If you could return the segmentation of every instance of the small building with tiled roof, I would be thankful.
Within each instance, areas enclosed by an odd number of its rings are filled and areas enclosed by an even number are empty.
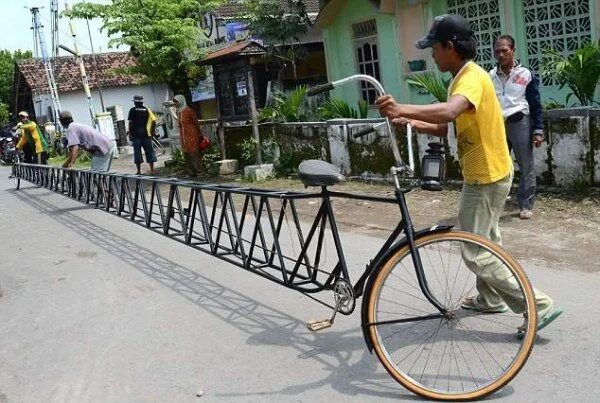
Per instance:
[[[309,26],[307,32],[293,42],[299,56],[294,62],[282,59],[269,61],[261,65],[256,78],[257,104],[261,106],[267,96],[269,80],[277,82],[269,87],[287,90],[303,84],[313,85],[325,82],[327,78],[325,55],[321,33]],[[215,65],[210,60],[216,58],[222,61],[228,57],[221,57],[222,52],[230,53],[234,58],[239,56],[238,47],[252,44],[267,47],[279,45],[266,43],[259,38],[250,38],[246,24],[241,20],[244,13],[244,2],[240,0],[229,0],[204,16],[200,24],[206,38],[199,43],[204,50],[204,59],[197,61],[201,64]],[[243,67],[227,62],[214,67],[221,70],[221,75],[213,74],[213,66],[207,68],[206,78],[199,81],[197,87],[191,89],[193,100],[198,102],[201,119],[209,119],[223,117],[224,107],[216,102],[218,88],[222,89],[221,100],[225,99],[229,81],[241,82],[240,76],[244,78]],[[312,21],[316,20],[319,10],[319,0],[303,0],[308,16]],[[234,95],[231,103],[238,103],[241,111],[247,102],[246,95],[238,97]],[[281,0],[284,6],[288,4],[286,0]]]
[[[82,55],[92,95],[92,99],[96,112],[102,112],[102,107],[99,90],[101,90],[105,107],[120,105],[125,115],[133,104],[132,99],[134,95],[142,95],[147,106],[154,110],[162,111],[162,103],[170,98],[168,87],[162,83],[150,83],[144,75],[130,73],[127,70],[137,65],[137,59],[129,52],[110,52],[95,55]],[[24,59],[16,63],[13,93],[13,113],[15,117],[21,109],[27,111],[40,122],[51,119],[52,102],[49,93],[49,87],[45,69],[41,59]],[[73,113],[75,120],[82,123],[92,124],[91,118],[77,59],[73,56],[62,56],[53,59],[53,70],[62,110],[67,110]]]

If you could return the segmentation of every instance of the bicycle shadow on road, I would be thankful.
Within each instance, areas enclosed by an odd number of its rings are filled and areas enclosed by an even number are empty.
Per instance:
[[[360,328],[316,334],[310,332],[302,321],[286,313],[263,304],[160,255],[144,247],[78,216],[73,213],[77,208],[60,208],[43,199],[49,195],[40,196],[33,188],[14,194],[19,200],[55,220],[120,260],[172,290],[194,304],[249,335],[247,341],[248,345],[271,345],[290,346],[298,350],[298,358],[316,360],[330,371],[330,375],[321,380],[304,384],[292,385],[277,391],[258,391],[256,395],[282,394],[295,396],[319,386],[329,385],[339,393],[349,395],[364,395],[383,398],[421,399],[406,390],[381,369],[376,358],[368,353]],[[512,394],[513,388],[506,387],[493,397],[496,398]],[[249,396],[248,392],[218,394],[222,397]],[[363,351],[358,362],[354,352]]]

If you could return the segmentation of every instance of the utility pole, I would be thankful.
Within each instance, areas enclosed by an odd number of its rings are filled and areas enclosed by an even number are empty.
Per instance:
[[[41,26],[39,15],[39,7],[31,7],[30,11],[32,15],[32,27],[34,34],[34,48],[36,51],[36,57],[39,57],[40,52],[48,83],[49,89],[53,107],[53,111],[54,124],[57,130],[62,132],[59,120],[59,114],[61,109],[56,82],[55,80],[51,61],[48,56],[46,43],[42,24]]]
[[[89,19],[86,18],[86,21],[87,27],[90,43],[91,50],[94,61],[94,64],[97,71],[99,70],[95,51],[94,52],[94,47],[90,28]],[[101,104],[102,112],[106,111],[103,97],[102,80],[102,75],[98,75],[98,90]]]
[[[72,22],[72,20],[69,20],[69,27],[71,35],[73,38],[73,43],[74,49],[72,50],[65,46],[59,45],[60,48],[63,49],[72,54],[77,58],[82,79],[83,85],[87,100],[88,104],[89,111],[91,116],[92,122],[96,123],[96,114],[89,86],[87,75],[85,68],[84,62],[82,56],[79,54],[76,36]],[[67,5],[66,7],[67,11],[68,9]]]
[[[50,10],[51,14],[51,23],[52,45],[52,58],[53,60],[58,57],[59,41],[59,28],[58,24],[59,20],[58,7],[58,0],[51,0]]]

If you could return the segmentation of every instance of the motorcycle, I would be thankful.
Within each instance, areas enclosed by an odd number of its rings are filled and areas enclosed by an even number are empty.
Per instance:
[[[9,164],[13,163],[16,153],[16,143],[17,139],[15,135],[11,137],[0,137],[0,163],[5,164]]]

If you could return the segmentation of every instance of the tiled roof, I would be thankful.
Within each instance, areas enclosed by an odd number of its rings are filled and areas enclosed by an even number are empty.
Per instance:
[[[244,42],[235,43],[222,46],[216,47],[214,51],[208,53],[204,58],[199,61],[200,64],[211,64],[218,60],[221,60],[238,56],[248,56],[265,54],[266,50],[263,46],[256,42],[252,41],[246,41]]]
[[[134,85],[140,84],[146,77],[142,75],[125,74],[116,70],[135,66],[138,62],[130,52],[110,52],[96,55],[97,64],[95,63],[92,55],[82,55],[90,88],[97,88],[99,83],[102,87],[114,87]],[[53,63],[55,80],[56,80],[59,92],[65,92],[82,90],[83,86],[78,63],[74,56],[63,56],[55,59]],[[48,82],[43,64],[41,59],[26,59],[17,62],[17,68],[23,75],[29,87],[41,93],[49,92]]]
[[[243,9],[243,1],[239,0],[229,0],[227,3],[219,7],[215,10],[217,15],[222,18],[227,19],[234,18],[238,16]],[[306,5],[306,12],[309,14],[315,14],[319,12],[319,0],[304,0],[304,4]]]

